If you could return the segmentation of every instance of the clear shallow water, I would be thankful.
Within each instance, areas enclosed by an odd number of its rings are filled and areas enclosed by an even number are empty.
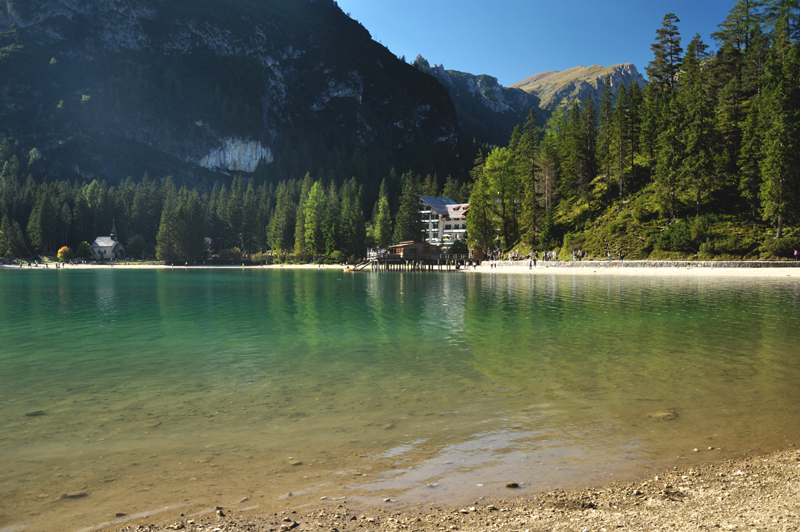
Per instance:
[[[628,477],[675,463],[717,459],[750,450],[770,450],[798,440],[800,430],[799,286],[792,280],[637,278],[399,273],[344,274],[337,270],[0,271],[0,494],[0,530],[81,529],[169,506],[188,514],[216,506],[271,509],[342,497],[379,505],[387,496],[402,503],[459,502],[506,494],[505,481],[522,482],[522,495]]]

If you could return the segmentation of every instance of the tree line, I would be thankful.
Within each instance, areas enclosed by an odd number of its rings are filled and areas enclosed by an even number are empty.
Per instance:
[[[422,177],[410,172],[401,175],[393,170],[381,183],[379,194],[371,209],[365,208],[363,188],[354,177],[342,181],[315,179],[308,173],[301,179],[283,181],[274,186],[251,178],[235,177],[229,185],[214,186],[208,193],[178,185],[170,178],[152,179],[146,174],[138,181],[130,177],[113,186],[100,179],[85,182],[41,179],[34,178],[41,161],[35,148],[24,157],[14,139],[4,137],[0,143],[0,257],[25,257],[54,254],[63,246],[86,251],[96,237],[109,235],[113,224],[129,256],[136,258],[153,256],[162,261],[194,261],[216,258],[222,261],[232,261],[270,251],[278,260],[343,262],[360,259],[371,245],[385,247],[399,241],[418,239],[420,231],[417,194],[437,195],[444,194],[464,202],[469,194],[468,185],[450,177],[440,184],[437,175]]]
[[[515,128],[508,147],[498,147],[476,160],[467,226],[473,246],[508,249],[521,243],[534,247],[561,246],[561,236],[596,228],[598,217],[610,209],[621,211],[636,198],[638,211],[647,210],[662,222],[661,229],[681,219],[717,214],[735,216],[742,224],[769,224],[778,240],[784,235],[784,226],[798,222],[800,211],[800,3],[796,0],[738,0],[713,37],[718,47],[714,54],[698,34],[683,48],[676,14],[667,13],[652,45],[653,57],[646,70],[650,81],[644,88],[635,83],[619,88],[614,99],[608,78],[599,103],[590,98],[557,109],[542,131],[536,127],[533,111],[524,125]],[[634,209],[633,218],[648,217]]]

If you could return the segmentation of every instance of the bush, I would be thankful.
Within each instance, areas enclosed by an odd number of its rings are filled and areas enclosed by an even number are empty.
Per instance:
[[[80,243],[77,247],[74,255],[78,258],[88,259],[91,258],[91,246],[85,241]]]
[[[702,258],[712,258],[716,256],[731,256],[739,258],[749,254],[758,247],[758,243],[750,239],[739,237],[734,235],[724,239],[710,240],[700,245],[699,252]]]
[[[794,250],[800,250],[800,238],[796,237],[786,237],[779,240],[769,236],[762,246],[762,250],[777,258],[794,258]]]
[[[655,248],[663,251],[692,251],[696,250],[695,243],[691,235],[691,230],[687,221],[683,221],[674,223],[668,227],[658,235]]]
[[[58,250],[57,255],[58,259],[62,262],[68,262],[74,258],[74,254],[72,250],[67,246],[63,246]]]

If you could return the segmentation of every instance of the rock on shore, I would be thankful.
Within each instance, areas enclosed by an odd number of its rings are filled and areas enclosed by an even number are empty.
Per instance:
[[[129,525],[118,530],[146,532],[165,532],[169,530],[236,532],[275,532],[292,529],[344,532],[348,530],[378,532],[437,530],[474,532],[491,530],[510,531],[561,531],[596,532],[616,530],[639,531],[695,530],[800,531],[800,450],[792,448],[765,456],[757,456],[710,464],[685,470],[673,470],[633,483],[611,483],[601,487],[571,492],[556,491],[527,498],[479,501],[467,508],[449,507],[444,503],[423,508],[400,510],[389,508],[357,508],[337,500],[311,511],[290,511],[266,515],[253,515],[231,511],[223,517],[218,516],[174,519],[161,524]]]

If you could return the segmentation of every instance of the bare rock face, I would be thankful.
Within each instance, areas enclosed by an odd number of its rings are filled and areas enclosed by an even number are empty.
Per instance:
[[[222,169],[233,172],[245,172],[252,173],[262,159],[271,164],[274,160],[270,149],[264,146],[259,141],[233,138],[225,138],[221,145],[213,149],[197,163],[202,167],[214,170]]]
[[[448,90],[458,113],[460,122],[467,137],[476,138],[483,142],[498,144],[505,144],[515,126],[524,122],[531,109],[539,107],[539,100],[537,96],[516,88],[503,87],[494,76],[486,75],[478,75],[452,70],[446,70],[442,64],[431,67],[429,62],[422,56],[418,56],[413,65],[420,70],[436,77]],[[547,116],[542,116],[542,123]]]
[[[330,163],[330,152],[349,162],[353,153],[380,153],[385,169],[362,170],[361,180],[396,167],[424,173],[449,171],[449,166],[460,164],[461,139],[456,113],[445,89],[374,41],[365,28],[344,13],[333,0],[261,0],[254,2],[223,0],[0,0],[0,135],[14,136],[26,150],[39,149],[53,177],[71,179],[78,174],[116,181],[130,175],[171,175],[180,183],[225,179],[238,172],[253,172],[262,160],[271,179],[296,178]]]

